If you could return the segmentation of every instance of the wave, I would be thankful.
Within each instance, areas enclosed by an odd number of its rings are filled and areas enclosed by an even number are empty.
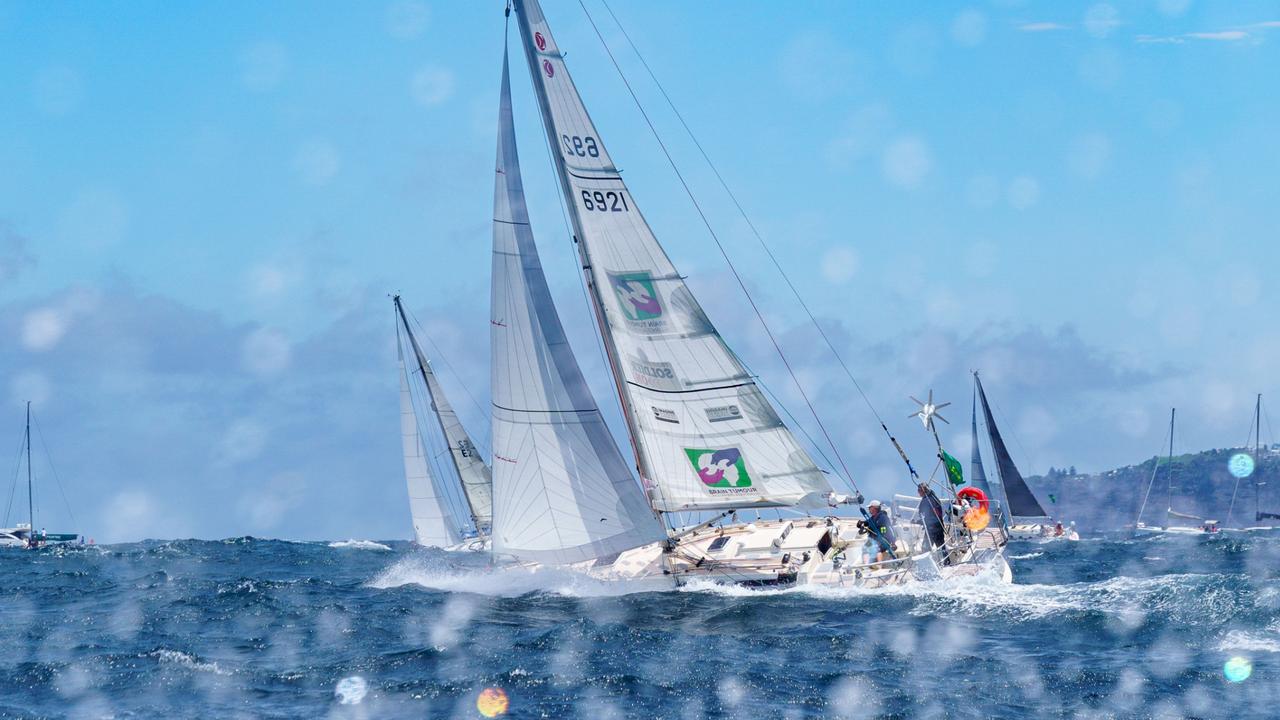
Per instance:
[[[174,664],[194,670],[204,672],[209,672],[219,675],[232,675],[230,671],[222,669],[216,662],[205,662],[190,654],[176,650],[162,648],[149,652],[146,656],[156,658],[160,663]]]
[[[364,540],[350,539],[342,541],[336,541],[328,543],[328,547],[332,548],[389,551],[393,549],[387,545],[369,540]]]
[[[612,581],[596,579],[577,571],[560,568],[509,566],[463,566],[441,558],[413,556],[401,559],[377,575],[367,586],[377,589],[388,589],[413,585],[433,590],[452,593],[468,593],[501,597],[515,597],[532,594],[543,594],[573,597],[611,597],[651,591],[655,589],[654,583],[641,581]]]
[[[1028,560],[1040,557],[1044,555],[1044,551],[1038,551],[1029,553],[1016,555],[1010,555],[1008,559],[1015,560]]]

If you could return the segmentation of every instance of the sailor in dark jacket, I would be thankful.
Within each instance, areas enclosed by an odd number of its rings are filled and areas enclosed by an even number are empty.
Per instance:
[[[924,483],[918,483],[918,494],[921,498],[917,510],[917,515],[921,520],[926,531],[926,537],[931,547],[942,547],[945,541],[945,536],[943,520],[944,514],[942,504],[933,491]]]

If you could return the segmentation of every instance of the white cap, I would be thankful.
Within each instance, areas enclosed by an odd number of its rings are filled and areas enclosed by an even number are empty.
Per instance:
[[[868,507],[880,507],[882,504],[880,500],[876,499],[877,500],[872,500],[868,505]]]

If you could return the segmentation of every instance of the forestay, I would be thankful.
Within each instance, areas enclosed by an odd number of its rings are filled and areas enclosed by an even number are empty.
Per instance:
[[[984,416],[999,476],[1008,504],[1008,517],[1013,518],[1047,518],[1047,514],[1017,469],[997,428],[980,379],[975,378],[979,397],[984,411]]]
[[[483,460],[443,391],[429,361],[423,354],[415,338],[410,332],[411,342],[435,413],[450,450],[451,459],[458,474],[477,532],[481,535],[488,535],[492,520],[492,479],[490,470]]]
[[[603,319],[605,339],[637,451],[642,478],[655,508],[664,512],[756,506],[824,505],[832,490],[825,477],[784,424],[738,358],[725,344],[644,220],[587,113],[536,0],[516,0],[515,5],[536,94],[540,104],[593,293]]]
[[[400,405],[402,444],[411,515],[417,543],[429,547],[445,547],[459,543],[461,534],[456,520],[444,505],[442,494],[429,470],[414,409],[400,335],[397,328],[397,346],[400,375]]]
[[[526,210],[512,121],[507,59],[504,55],[494,212],[491,318],[494,467],[493,553],[534,561],[561,564],[607,556],[660,539],[664,534],[607,428],[569,346],[543,274]]]

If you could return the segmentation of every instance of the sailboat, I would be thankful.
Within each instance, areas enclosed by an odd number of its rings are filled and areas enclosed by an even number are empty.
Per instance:
[[[869,563],[856,556],[862,520],[834,515],[835,506],[862,501],[836,493],[705,313],[645,221],[590,118],[537,0],[514,0],[521,40],[585,278],[590,304],[622,409],[639,484],[609,431],[569,345],[543,273],[525,203],[512,114],[508,58],[504,49],[494,201],[491,322],[494,498],[492,549],[495,558],[532,567],[568,567],[602,579],[639,581],[663,588],[700,579],[752,585],[821,584],[887,585],[919,578],[971,575],[987,569],[1011,581],[999,528],[964,533],[961,541],[944,548],[928,548],[918,527],[902,527],[891,562]],[[738,514],[770,508],[802,513],[795,518],[738,522]],[[674,518],[687,513],[714,514],[709,520],[682,526]]]
[[[489,536],[492,520],[492,480],[490,471],[448,400],[408,321],[399,294],[392,297],[397,318],[397,348],[399,364],[402,448],[415,540],[419,545],[457,551],[485,551],[489,549]],[[426,455],[411,388],[410,373],[406,365],[401,330],[410,347],[416,376],[422,379],[431,414],[448,447],[450,463],[456,477],[440,478],[432,472]],[[444,483],[456,480],[466,506],[471,526],[465,526],[450,508],[446,498],[454,495]]]
[[[1205,519],[1192,514],[1175,511],[1173,507],[1175,495],[1173,465],[1174,438],[1176,415],[1176,408],[1172,408],[1170,413],[1167,482],[1167,496],[1168,500],[1163,524],[1156,526],[1150,526],[1144,523],[1141,518],[1157,476],[1159,461],[1154,465],[1146,496],[1140,508],[1135,526],[1135,531],[1147,533],[1190,534],[1195,535],[1205,534],[1212,535],[1220,532],[1218,520]]]
[[[53,543],[62,543],[76,541],[80,536],[74,533],[48,533],[43,530],[35,531],[35,478],[32,464],[31,409],[31,401],[26,403],[26,419],[23,443],[19,458],[25,457],[28,507],[28,521],[9,528],[0,528],[0,547],[34,549]],[[22,464],[20,459],[18,471],[20,473]],[[16,483],[18,474],[14,474]]]
[[[1227,517],[1227,529],[1234,530],[1255,531],[1276,529],[1276,525],[1264,525],[1260,523],[1270,520],[1280,520],[1280,513],[1261,510],[1262,488],[1266,483],[1261,479],[1264,454],[1260,439],[1262,415],[1261,408],[1261,392],[1256,396],[1254,417],[1251,430],[1254,437],[1254,444],[1251,454],[1237,454],[1231,458],[1230,469],[1236,480]],[[1240,481],[1247,477],[1252,477],[1254,493],[1254,524],[1241,527],[1233,527],[1232,522]]]
[[[1018,540],[1053,539],[1079,540],[1073,524],[1063,527],[1062,523],[1050,517],[1034,493],[1026,483],[1011,456],[997,426],[978,373],[974,371],[975,392],[983,410],[983,414],[1001,488],[1004,497],[1003,516],[1010,538]],[[975,465],[975,478],[980,477],[986,482],[977,445],[976,406],[973,412],[973,461]]]

